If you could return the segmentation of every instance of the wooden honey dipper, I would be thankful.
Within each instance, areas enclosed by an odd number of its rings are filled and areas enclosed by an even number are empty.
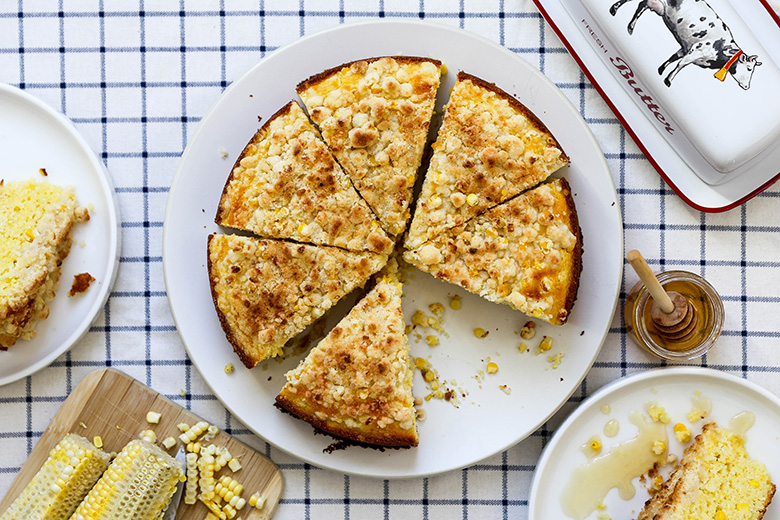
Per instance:
[[[666,291],[656,277],[639,251],[633,250],[627,254],[627,258],[630,263],[650,294],[653,300],[650,311],[651,318],[658,334],[670,341],[684,341],[695,333],[698,322],[696,309],[686,297],[674,291]]]

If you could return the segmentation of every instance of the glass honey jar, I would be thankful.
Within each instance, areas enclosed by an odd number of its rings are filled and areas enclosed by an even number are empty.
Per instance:
[[[627,329],[634,342],[659,358],[674,361],[690,360],[704,355],[717,340],[722,330],[724,319],[724,310],[722,301],[716,290],[703,278],[695,273],[675,270],[656,273],[656,277],[667,292],[674,291],[684,296],[692,305],[695,310],[697,320],[694,332],[681,339],[672,339],[661,333],[651,317],[651,309],[653,299],[642,281],[638,282],[627,295],[625,307],[625,321]]]

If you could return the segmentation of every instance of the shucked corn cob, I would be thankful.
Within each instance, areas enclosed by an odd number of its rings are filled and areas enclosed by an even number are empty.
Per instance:
[[[167,506],[183,474],[182,463],[173,458],[158,447],[142,440],[134,440],[126,445],[79,506],[70,520],[145,520],[158,519]]]
[[[49,457],[42,467],[7,511],[0,516],[0,520],[43,520],[68,519],[73,512],[107,467],[111,459],[110,455],[96,448],[86,439],[75,434],[67,434],[50,453]]]

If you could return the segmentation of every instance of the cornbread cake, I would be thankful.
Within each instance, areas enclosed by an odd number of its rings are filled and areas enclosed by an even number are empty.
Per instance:
[[[726,429],[718,427],[715,422],[704,425],[702,432],[685,451],[679,465],[670,475],[659,492],[647,501],[637,520],[698,520],[703,519],[726,520],[758,520],[763,517],[776,489],[763,463],[750,459],[746,451],[743,437]]]
[[[35,336],[37,323],[49,316],[48,302],[54,298],[61,272],[61,265],[71,249],[71,230],[76,223],[89,220],[88,210],[79,206],[73,191],[47,182],[30,181],[0,182],[0,348],[5,349],[15,344],[18,338],[29,339]]]
[[[390,254],[393,244],[329,151],[298,103],[291,101],[267,121],[249,142],[237,160],[224,188],[215,220],[217,224],[252,232],[265,238],[290,239],[300,242],[339,247],[354,251],[370,251]]]
[[[433,153],[406,240],[406,248],[415,250],[447,229],[462,225],[471,218],[539,183],[570,161],[554,137],[534,114],[512,96],[492,84],[464,72],[460,72],[448,102],[443,123],[433,147]]]
[[[362,196],[378,217],[385,230],[394,235],[400,235],[406,227],[417,171],[421,162],[440,80],[442,66],[439,60],[417,57],[394,56],[373,58],[351,62],[325,71],[298,84],[297,91],[326,142]]]
[[[576,212],[568,183],[565,179],[556,179],[543,184],[493,208],[461,225],[450,229],[415,249],[407,250],[403,258],[412,265],[441,279],[458,285],[493,302],[506,304],[529,315],[555,325],[561,325],[566,322],[577,293],[581,268],[582,240]]]
[[[280,355],[284,344],[321,316],[354,288],[362,285],[387,262],[387,256],[368,252],[353,252],[336,248],[241,236],[211,234],[208,239],[208,270],[213,300],[223,329],[238,356],[247,368],[252,368],[264,359]]]
[[[393,258],[389,267],[379,275],[375,286],[331,331],[294,370],[289,371],[286,375],[288,381],[276,398],[278,405],[321,430],[337,436],[365,443],[386,446],[415,446],[419,443],[416,427],[416,414],[412,392],[413,367],[405,332],[404,318],[401,306],[402,286],[397,277],[397,266]]]

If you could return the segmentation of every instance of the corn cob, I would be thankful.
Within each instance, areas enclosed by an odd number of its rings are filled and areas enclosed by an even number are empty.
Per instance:
[[[108,466],[112,455],[106,453],[96,448],[86,439],[75,434],[67,434],[50,453],[49,457],[42,467],[5,513],[0,516],[0,520],[56,520],[69,518],[78,505]]]
[[[182,464],[158,447],[142,440],[134,440],[127,444],[79,506],[70,520],[143,520],[159,518],[165,510],[183,475]]]

